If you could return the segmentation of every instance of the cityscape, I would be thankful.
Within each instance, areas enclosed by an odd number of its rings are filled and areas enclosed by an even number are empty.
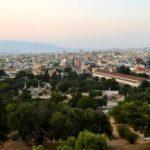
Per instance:
[[[2,0],[0,3],[0,105],[0,150],[150,150],[150,40],[150,8],[149,10],[150,2],[147,0],[140,1],[106,0],[81,1],[77,0],[20,0]]]
[[[143,101],[147,101],[149,104],[150,96],[149,98],[150,76],[150,50],[147,48],[142,50],[135,49],[123,50],[119,50],[87,51],[81,50],[77,52],[70,52],[64,51],[60,53],[21,54],[5,55],[0,56],[0,80],[1,82],[0,91],[5,93],[7,91],[6,95],[12,96],[15,98],[29,101],[53,101],[59,104],[61,102],[66,105],[70,105],[73,107],[78,107],[84,109],[88,108],[92,108],[102,112],[107,115],[120,103],[124,103],[126,99],[130,99],[127,95],[133,96],[133,100],[137,98],[130,94],[142,86],[148,87],[144,91],[146,90],[145,94],[140,89],[140,93],[137,99],[140,98],[142,93],[144,94],[142,98]],[[148,140],[147,138],[140,135],[142,141]],[[52,141],[55,146],[57,142]],[[117,136],[115,132],[112,136]],[[149,128],[147,128],[147,132],[149,132]],[[58,132],[57,135],[61,136]]]

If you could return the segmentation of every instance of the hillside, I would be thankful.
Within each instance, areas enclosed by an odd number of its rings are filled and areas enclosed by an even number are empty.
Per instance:
[[[58,47],[47,43],[39,43],[35,42],[21,41],[9,41],[5,40],[7,41],[0,41],[0,53],[6,54],[9,53],[31,53],[29,52],[36,53],[51,52],[59,52],[65,50],[65,48]]]

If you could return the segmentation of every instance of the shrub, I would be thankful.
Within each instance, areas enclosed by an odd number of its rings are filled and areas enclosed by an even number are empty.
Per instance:
[[[124,126],[119,126],[118,129],[118,131],[121,137],[124,138],[129,141],[130,145],[131,144],[137,143],[136,142],[138,138],[137,134],[132,131],[128,128]]]
[[[43,146],[41,145],[37,145],[39,146],[34,146],[33,145],[32,150],[45,150]]]
[[[77,107],[84,109],[89,108],[91,108],[96,109],[98,106],[96,100],[89,97],[84,96],[80,98],[78,102]]]
[[[73,148],[71,146],[65,145],[59,150],[73,150]]]
[[[95,90],[91,90],[89,94],[91,98],[92,97],[101,96],[102,95],[101,91]]]
[[[112,109],[110,113],[118,123],[127,124],[128,124],[134,128],[134,129],[138,130],[146,136],[150,136],[150,118],[149,120],[150,112],[150,104],[149,106],[148,102],[150,99],[149,95],[150,91],[148,89],[148,92],[144,94],[137,91],[136,90],[136,94],[133,94],[134,96],[131,95],[129,99],[126,99],[126,101],[120,103]],[[138,96],[139,94],[140,96],[140,97]]]
[[[128,132],[129,129],[128,128],[123,126],[119,126],[118,129],[118,131],[121,137],[124,138],[125,137],[127,132]]]
[[[135,144],[138,138],[137,134],[135,134],[135,133],[130,131],[130,132],[127,133],[126,138],[129,142],[131,144]]]
[[[107,137],[104,133],[103,135],[95,134],[86,130],[81,132],[80,132],[78,137],[77,139],[73,137],[69,137],[66,141],[63,141],[59,143],[58,150],[83,150],[81,149],[86,150],[106,150],[107,148]]]

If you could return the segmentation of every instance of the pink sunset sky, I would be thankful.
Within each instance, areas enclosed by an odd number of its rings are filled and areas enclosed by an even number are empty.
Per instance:
[[[86,48],[100,48],[123,47],[139,47],[150,46],[150,0],[0,0],[0,40],[24,40],[50,43],[59,46],[71,47]]]

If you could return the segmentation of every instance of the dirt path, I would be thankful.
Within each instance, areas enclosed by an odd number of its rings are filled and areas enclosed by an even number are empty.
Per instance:
[[[112,116],[109,120],[113,129],[113,135],[115,138],[119,138],[119,134],[117,130],[117,124],[115,122],[114,118]]]
[[[114,122],[116,121],[114,119],[112,116],[109,120],[113,129],[113,135],[115,139],[116,140],[112,140],[108,142],[108,150],[150,150],[150,141],[144,141],[143,139],[143,135],[138,133],[139,137],[139,139],[137,143],[138,144],[133,144],[133,145],[128,143],[126,140],[120,138],[117,129],[118,124]]]
[[[32,148],[27,146],[25,143],[18,141],[8,141],[4,143],[4,148],[3,146],[2,150],[31,150]]]
[[[108,143],[108,150],[150,150],[150,142],[146,142],[135,144],[131,145],[133,144],[130,144],[127,142],[120,140],[113,140],[109,142]]]

